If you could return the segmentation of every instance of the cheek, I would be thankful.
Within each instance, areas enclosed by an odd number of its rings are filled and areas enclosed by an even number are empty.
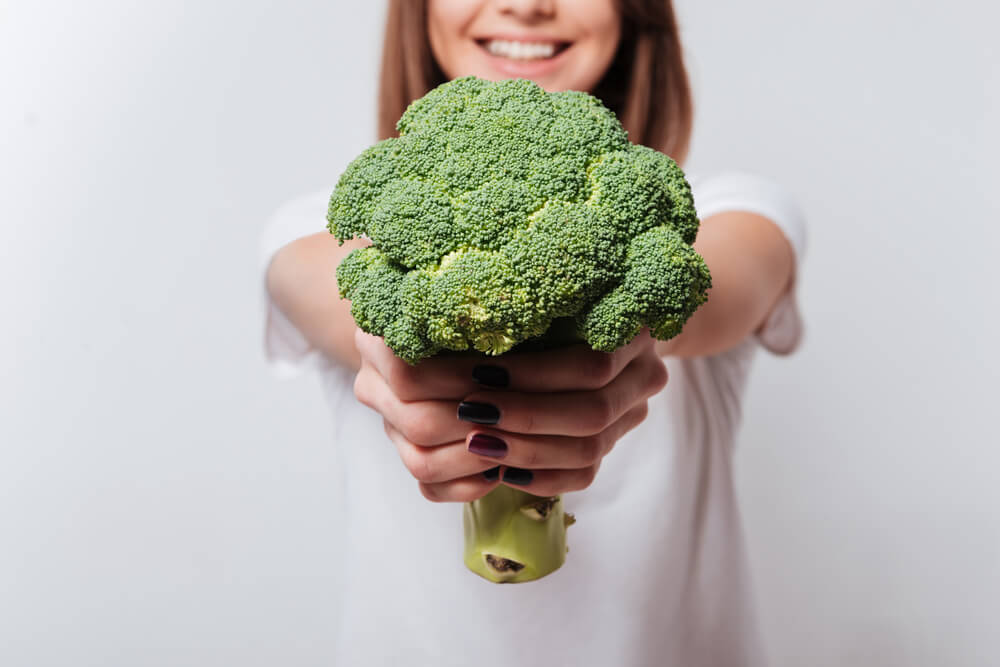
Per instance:
[[[427,30],[433,55],[441,68],[452,79],[460,67],[463,58],[462,53],[468,45],[464,36],[467,26],[471,24],[485,0],[427,0]]]
[[[621,34],[620,17],[615,4],[612,0],[576,0],[572,3],[563,3],[564,11],[571,4],[574,16],[579,16],[579,26],[586,36],[586,42],[581,44],[583,48],[575,70],[575,88],[582,90],[593,90],[611,64],[617,51]]]
[[[610,67],[614,59],[618,44],[617,40],[594,40],[587,44],[586,50],[581,52],[575,63],[567,73],[573,79],[568,88],[592,92],[596,87]]]
[[[599,32],[615,29],[619,25],[620,15],[617,7],[618,3],[614,0],[569,0],[562,3],[560,10],[576,17],[579,22],[589,30]]]
[[[592,52],[592,57],[595,64],[595,69],[599,70],[598,79],[608,69],[613,61],[619,45],[619,35],[620,31],[617,25],[609,29],[598,37],[595,41]]]

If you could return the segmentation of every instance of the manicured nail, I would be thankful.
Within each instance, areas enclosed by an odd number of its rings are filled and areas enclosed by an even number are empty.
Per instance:
[[[484,477],[487,481],[493,482],[498,480],[499,476],[500,466],[496,466],[487,470],[482,473]]]
[[[503,482],[518,485],[529,485],[533,479],[533,473],[529,470],[509,467],[505,469],[503,476]]]
[[[504,388],[509,386],[510,380],[508,371],[504,368],[492,365],[478,365],[473,368],[472,373],[473,379],[480,385],[493,388]]]
[[[496,406],[487,403],[469,402],[461,402],[459,406],[457,415],[459,420],[480,424],[492,425],[498,422],[500,417],[500,413]]]
[[[507,454],[508,448],[506,443],[501,439],[490,435],[477,433],[471,438],[467,448],[468,452],[478,455],[495,458],[502,458]]]

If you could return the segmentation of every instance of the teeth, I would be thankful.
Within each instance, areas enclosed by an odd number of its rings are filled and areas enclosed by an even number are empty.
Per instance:
[[[486,48],[490,54],[517,60],[532,60],[550,58],[555,54],[556,47],[554,43],[540,43],[518,42],[499,40],[489,40],[486,44]]]

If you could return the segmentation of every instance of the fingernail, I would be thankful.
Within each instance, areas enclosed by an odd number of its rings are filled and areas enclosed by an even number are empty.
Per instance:
[[[487,481],[493,482],[498,480],[499,476],[500,466],[496,466],[487,470],[482,473],[484,477]]]
[[[508,448],[506,443],[501,439],[490,435],[477,433],[471,438],[467,448],[468,452],[478,455],[495,458],[502,458],[507,454]]]
[[[478,365],[473,368],[472,373],[473,379],[479,384],[487,387],[496,388],[504,388],[509,386],[510,381],[508,371],[504,368],[492,365]]]
[[[459,420],[480,424],[492,425],[497,423],[500,417],[500,413],[496,406],[487,403],[469,402],[462,401],[458,407],[458,411],[457,415]]]
[[[503,476],[503,482],[518,485],[525,485],[530,484],[533,479],[533,473],[529,470],[509,467],[505,469]]]

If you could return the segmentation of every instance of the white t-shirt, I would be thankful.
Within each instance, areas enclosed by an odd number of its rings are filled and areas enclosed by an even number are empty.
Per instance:
[[[494,585],[465,569],[460,504],[425,501],[382,429],[381,417],[354,399],[352,373],[323,359],[268,299],[265,354],[278,374],[317,370],[333,415],[339,478],[330,481],[344,489],[343,525],[327,527],[342,537],[341,587],[336,666],[498,666],[522,665],[727,667],[760,665],[764,662],[757,635],[732,472],[732,452],[741,417],[741,399],[752,359],[758,346],[780,355],[792,352],[803,332],[792,287],[778,303],[760,332],[720,355],[691,359],[667,359],[670,381],[649,403],[649,418],[615,445],[589,489],[564,495],[565,508],[578,520],[568,531],[569,552],[564,567],[539,581],[514,585]],[[777,223],[801,261],[805,244],[804,221],[793,201],[777,186],[748,174],[728,173],[705,178],[689,175],[700,218],[735,209],[758,213]],[[293,200],[278,210],[262,237],[262,270],[276,250],[296,238],[324,230],[329,190]]]

